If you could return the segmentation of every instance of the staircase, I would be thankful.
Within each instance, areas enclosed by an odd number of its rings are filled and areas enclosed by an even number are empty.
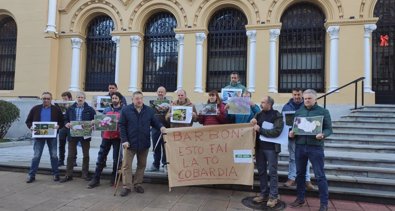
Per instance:
[[[338,194],[351,197],[374,198],[384,201],[388,201],[395,202],[395,105],[376,105],[374,106],[366,106],[360,109],[354,110],[347,116],[340,118],[340,120],[333,122],[333,134],[325,139],[325,169],[329,185],[330,194],[334,195]],[[279,171],[280,181],[286,181],[288,169],[288,151],[280,152],[279,167]],[[311,174],[314,183],[314,174],[311,169]]]

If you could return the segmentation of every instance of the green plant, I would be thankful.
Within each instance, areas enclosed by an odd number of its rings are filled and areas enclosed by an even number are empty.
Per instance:
[[[18,107],[11,103],[3,100],[0,100],[0,139],[4,137],[14,121],[19,119],[20,115],[20,111]]]

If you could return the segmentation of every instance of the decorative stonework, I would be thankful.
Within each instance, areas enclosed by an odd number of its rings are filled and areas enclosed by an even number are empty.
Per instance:
[[[135,7],[129,19],[129,27],[128,25],[129,30],[132,30],[132,26],[133,22],[136,17],[136,15],[141,8],[146,4],[149,2],[154,1],[152,0],[143,0]],[[179,2],[179,0],[160,0],[163,1],[170,2],[177,6],[178,9],[180,10],[184,20],[184,27],[188,28],[188,21],[186,12],[182,5]]]
[[[274,9],[278,2],[282,2],[279,0],[272,0],[272,2],[269,7],[267,14],[266,21],[266,23],[271,23],[272,18],[272,14]],[[343,12],[343,8],[340,0],[324,0],[322,1],[327,1],[329,4],[329,1],[334,1],[337,7],[339,16],[338,18],[341,19],[343,19],[344,14]],[[290,0],[289,2],[290,4],[292,0]]]
[[[75,24],[77,19],[82,12],[89,6],[95,4],[104,6],[106,7],[99,7],[105,9],[106,9],[110,8],[118,17],[119,22],[120,20],[120,26],[117,27],[121,28],[123,25],[123,19],[118,9],[114,4],[110,3],[110,1],[106,0],[91,0],[87,2],[80,6],[74,14],[71,20],[70,27],[70,32],[75,32]],[[115,22],[116,22],[116,20],[112,20]],[[79,0],[75,0],[77,1]]]
[[[366,0],[362,0],[361,3],[360,8],[359,12],[360,10],[359,14],[359,18],[363,18],[364,16],[364,8],[366,4]]]
[[[194,15],[194,19],[193,24],[194,27],[198,27],[197,26],[198,19],[201,13],[201,12],[207,3],[211,1],[217,1],[215,0],[203,0],[200,4],[197,10]],[[257,5],[255,4],[254,0],[248,0],[248,3],[253,7],[255,15],[256,15],[256,19],[255,23],[258,24],[260,24],[260,18],[259,9]],[[252,24],[251,22],[250,24]]]

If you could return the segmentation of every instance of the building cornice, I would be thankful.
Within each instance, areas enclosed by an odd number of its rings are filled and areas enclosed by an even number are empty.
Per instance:
[[[377,23],[378,19],[379,18],[371,18],[369,19],[346,19],[340,20],[328,21],[325,23],[325,27],[327,28],[330,26],[341,26],[354,25],[358,25],[373,24]]]

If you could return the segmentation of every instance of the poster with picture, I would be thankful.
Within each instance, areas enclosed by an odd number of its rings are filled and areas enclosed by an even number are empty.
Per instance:
[[[69,101],[55,100],[54,103],[56,105],[60,108],[63,114],[65,114],[68,108],[76,102],[74,101]]]
[[[56,138],[57,134],[57,122],[33,122],[32,125],[32,138]]]
[[[229,99],[232,97],[241,97],[242,95],[242,89],[233,89],[223,88],[221,91],[221,98],[223,102],[223,103],[227,104]]]
[[[199,113],[201,115],[217,115],[217,104],[213,103],[208,103],[210,104],[203,104],[203,108],[202,109]]]
[[[97,96],[97,101],[96,108],[98,111],[102,111],[107,108],[111,106],[112,101],[110,96]]]
[[[94,118],[94,126],[95,130],[102,131],[117,131],[117,116],[114,114],[108,114],[106,115],[95,115]]]
[[[172,106],[171,111],[171,115],[170,122],[175,123],[191,123],[193,114],[192,107],[188,106]]]
[[[250,98],[248,97],[231,97],[228,101],[227,105],[228,107],[228,114],[241,114],[245,115],[246,114],[250,114],[251,109],[250,102]]]
[[[320,133],[322,133],[323,121],[323,116],[314,116],[310,117],[295,117],[294,120],[293,127],[292,129],[296,136],[297,135],[316,135]]]
[[[92,130],[92,128],[91,121],[71,121],[70,124],[71,124],[70,131],[70,135],[73,137],[82,137],[91,136]]]

